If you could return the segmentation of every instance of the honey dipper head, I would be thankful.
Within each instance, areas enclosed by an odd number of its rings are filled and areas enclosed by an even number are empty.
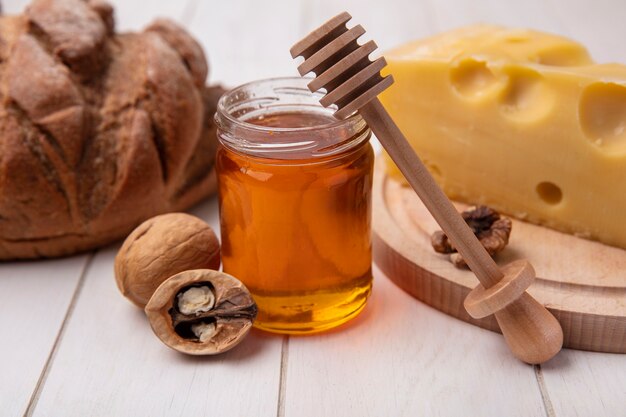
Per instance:
[[[366,32],[362,26],[358,25],[348,29],[346,24],[351,18],[350,14],[344,12],[329,20],[293,46],[290,51],[293,58],[300,56],[304,57],[304,62],[297,68],[301,76],[311,72],[315,73],[317,77],[308,84],[308,88],[313,92],[324,88],[328,93],[319,101],[325,108],[334,104],[337,108],[335,114],[337,118],[344,119],[373,99],[393,83],[393,78],[389,75],[383,78],[379,72],[387,65],[384,56],[372,61],[368,57],[377,47],[374,41],[369,41],[360,46],[356,40]]]

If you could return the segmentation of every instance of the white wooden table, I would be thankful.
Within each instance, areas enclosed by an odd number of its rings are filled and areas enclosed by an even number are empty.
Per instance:
[[[0,263],[0,416],[34,415],[39,416],[413,416],[626,416],[626,356],[566,350],[542,367],[525,365],[512,358],[500,336],[451,318],[407,296],[376,270],[374,294],[362,315],[340,330],[309,337],[281,337],[254,331],[237,349],[218,357],[189,358],[167,349],[152,333],[142,312],[121,297],[115,286],[112,265],[118,244],[96,252],[53,261]],[[298,1],[116,0],[117,28],[138,30],[156,16],[168,16],[184,24],[203,43],[211,64],[211,79],[231,86],[263,77],[297,74],[287,51],[291,43],[329,17],[344,9],[350,11],[377,41],[382,50],[402,42],[472,22],[488,22],[541,29],[570,36],[586,44],[597,61],[626,62],[626,2],[622,0],[514,0]],[[192,211],[217,227],[217,203],[213,198]],[[22,10],[25,0],[3,1],[6,13]]]

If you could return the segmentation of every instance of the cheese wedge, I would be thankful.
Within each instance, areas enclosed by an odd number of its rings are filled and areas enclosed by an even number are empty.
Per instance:
[[[594,64],[584,47],[566,38],[528,30],[513,30],[500,27],[480,25],[464,28],[402,46],[385,54],[388,63],[387,72],[393,74],[396,83],[381,95],[382,102],[449,197],[473,204],[485,204],[515,217],[626,249],[626,66],[615,64]],[[401,179],[401,174],[388,158],[388,174]]]

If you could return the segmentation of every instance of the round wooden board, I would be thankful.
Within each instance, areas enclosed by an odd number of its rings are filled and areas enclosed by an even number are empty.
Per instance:
[[[626,353],[626,251],[513,219],[513,228],[509,245],[496,259],[501,266],[516,259],[528,259],[536,270],[537,278],[528,291],[555,315],[563,327],[565,347],[593,351]],[[465,296],[479,283],[470,270],[454,268],[447,256],[435,253],[430,244],[430,234],[439,228],[412,189],[386,176],[383,161],[379,159],[376,165],[373,195],[374,260],[383,272],[397,285],[416,298],[448,314],[489,330],[500,331],[493,316],[478,320],[471,318],[462,306]],[[457,203],[459,210],[466,206]]]

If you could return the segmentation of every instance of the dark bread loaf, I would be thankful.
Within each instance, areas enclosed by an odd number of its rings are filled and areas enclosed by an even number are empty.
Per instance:
[[[208,68],[202,49],[184,30],[168,20],[157,21],[140,33],[114,34],[112,7],[100,1],[64,0],[34,0],[22,15],[0,17],[0,172],[0,259],[48,257],[65,255],[94,248],[125,236],[140,222],[153,215],[187,208],[215,190],[214,160],[216,139],[212,117],[223,89],[204,87]]]

